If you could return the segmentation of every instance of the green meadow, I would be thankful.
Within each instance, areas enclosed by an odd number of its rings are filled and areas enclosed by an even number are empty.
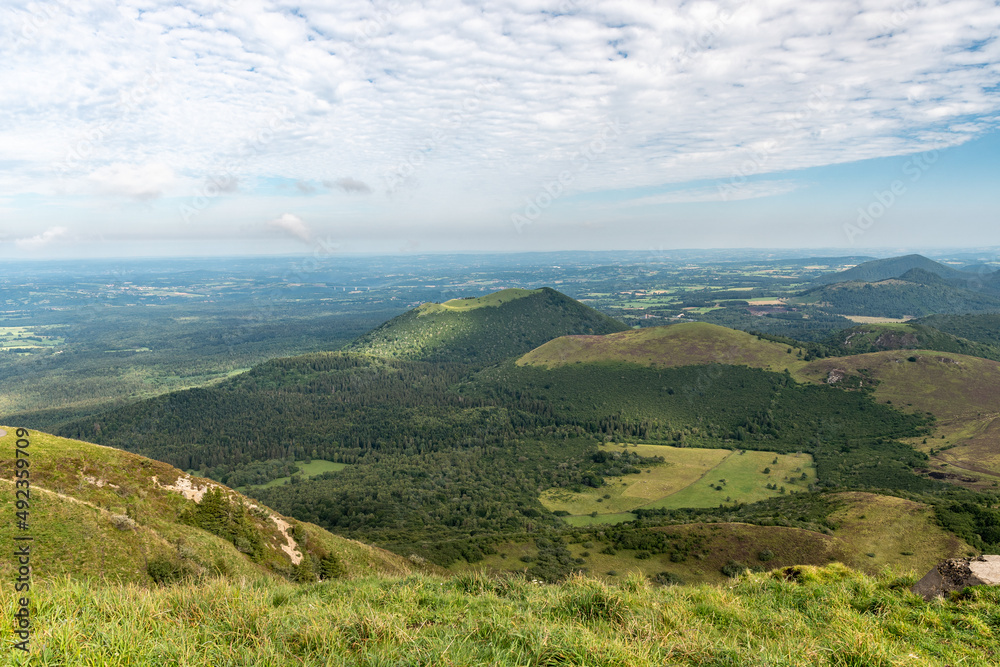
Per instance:
[[[598,523],[617,523],[633,517],[628,512],[640,508],[702,508],[730,504],[755,502],[787,493],[806,490],[817,479],[812,458],[809,454],[778,454],[774,452],[695,448],[682,448],[657,445],[637,445],[603,444],[601,450],[612,452],[625,448],[644,457],[663,456],[664,462],[644,468],[640,473],[606,478],[602,487],[550,488],[540,495],[540,502],[551,511],[569,512],[566,521],[572,525],[583,526]]]

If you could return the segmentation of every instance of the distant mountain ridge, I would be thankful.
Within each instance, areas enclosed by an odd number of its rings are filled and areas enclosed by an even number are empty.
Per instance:
[[[910,270],[919,269],[949,280],[959,279],[966,280],[975,277],[918,254],[913,254],[904,256],[868,261],[847,270],[823,275],[815,279],[813,283],[819,285],[826,285],[836,283],[857,281],[862,282],[876,282],[888,279],[901,277]]]
[[[535,290],[509,289],[480,297],[451,300],[440,304],[426,303],[389,321],[348,345],[344,351],[408,360],[492,363],[519,355],[562,335],[581,334],[601,335],[628,329],[625,325],[551,288],[546,287]]]

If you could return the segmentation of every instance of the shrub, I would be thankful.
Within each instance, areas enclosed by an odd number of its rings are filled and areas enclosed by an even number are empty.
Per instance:
[[[163,585],[171,584],[181,580],[192,574],[191,569],[183,563],[175,560],[168,556],[158,556],[151,559],[147,562],[147,573],[156,584]]]

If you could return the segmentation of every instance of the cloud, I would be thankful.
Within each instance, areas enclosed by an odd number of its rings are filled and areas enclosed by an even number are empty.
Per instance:
[[[297,190],[304,195],[309,195],[314,194],[318,191],[314,186],[309,183],[304,181],[299,180],[294,183]]]
[[[305,242],[310,242],[312,238],[312,233],[308,226],[301,218],[293,214],[285,213],[279,217],[268,222],[269,226],[280,230]]]
[[[32,237],[16,239],[14,244],[19,248],[30,250],[37,249],[48,245],[57,239],[65,236],[68,232],[67,227],[52,227],[41,233]]]
[[[349,177],[345,177],[332,181],[323,181],[323,185],[330,189],[338,189],[348,193],[362,193],[367,194],[371,192],[371,188],[365,182]]]
[[[105,0],[61,2],[57,13],[20,0],[0,16],[0,58],[4,65],[0,164],[19,164],[12,176],[0,172],[0,190],[7,192],[57,192],[58,168],[71,155],[69,177],[98,191],[165,206],[183,178],[199,183],[219,172],[239,179],[241,201],[249,201],[279,181],[303,184],[281,194],[290,199],[320,186],[369,198],[339,198],[337,214],[376,206],[385,221],[424,212],[416,204],[445,201],[465,211],[513,210],[566,169],[574,176],[569,193],[645,188],[764,175],[956,146],[1000,127],[1000,9],[994,0],[867,0],[863,2],[772,0],[764,2],[630,0],[400,3],[363,0],[199,3],[197,11],[167,0],[142,0],[108,12]],[[390,200],[373,195],[403,181],[410,186]],[[268,208],[268,218],[294,205],[285,201]],[[621,133],[602,137],[607,122],[618,122]],[[67,63],[64,44],[74,44],[74,57]],[[224,224],[206,211],[203,224]],[[328,181],[332,172],[351,176]]]
[[[94,169],[88,177],[103,193],[122,196],[144,201],[158,198],[175,183],[176,178],[171,168],[163,163],[149,163],[140,165],[120,163],[115,163]]]
[[[764,181],[747,183],[729,182],[722,182],[717,185],[698,188],[685,189],[629,200],[623,204],[630,207],[668,204],[737,201],[767,197],[786,194],[800,188],[801,184],[790,181]]]

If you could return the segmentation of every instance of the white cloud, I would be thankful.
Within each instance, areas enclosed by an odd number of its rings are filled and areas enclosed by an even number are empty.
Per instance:
[[[293,214],[285,213],[279,217],[268,222],[269,226],[282,231],[303,241],[308,242],[312,239],[312,232],[304,221],[299,217]]]
[[[1,90],[0,160],[23,166],[0,174],[0,194],[83,192],[85,185],[146,203],[223,173],[240,185],[238,197],[260,196],[270,182],[332,183],[343,192],[371,192],[385,218],[408,217],[420,202],[459,202],[465,211],[510,210],[584,155],[608,120],[619,120],[623,131],[573,176],[572,192],[648,187],[779,172],[902,154],[957,144],[997,127],[1000,113],[1000,9],[993,0],[868,0],[864,2],[772,0],[766,2],[615,0],[504,0],[483,4],[449,0],[416,4],[360,0],[257,3],[197,0],[182,7],[166,0],[121,0],[113,12],[103,0],[63,1],[55,12],[27,0],[14,0],[0,18],[0,59],[5,65]],[[334,197],[320,191],[313,199],[351,208],[363,198]],[[746,174],[748,146],[770,147]],[[74,44],[73,58],[67,61],[65,44]]]
[[[160,197],[176,180],[173,170],[167,165],[160,163],[151,163],[139,165],[118,163],[114,163],[96,169],[90,173],[89,179],[97,185],[100,191],[109,194],[125,196],[139,200],[148,200]]]
[[[64,236],[68,233],[68,229],[64,227],[52,227],[41,233],[31,237],[16,239],[14,242],[18,248],[29,250],[34,250],[48,245],[57,239]]]
[[[763,181],[746,183],[732,182],[721,182],[720,184],[706,187],[683,189],[661,194],[642,197],[626,201],[624,206],[643,206],[682,203],[692,203],[738,201],[787,194],[799,188],[801,184],[791,181]]]

